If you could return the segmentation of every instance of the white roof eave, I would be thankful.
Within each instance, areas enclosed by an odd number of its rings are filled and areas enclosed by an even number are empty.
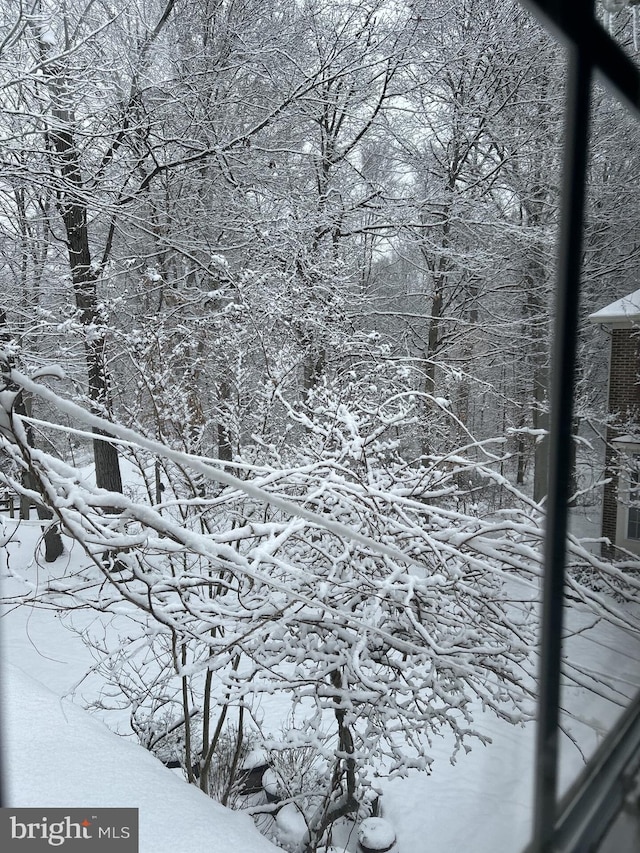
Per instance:
[[[632,327],[636,325],[640,325],[640,289],[618,300],[590,315],[588,319],[593,323],[621,327]]]

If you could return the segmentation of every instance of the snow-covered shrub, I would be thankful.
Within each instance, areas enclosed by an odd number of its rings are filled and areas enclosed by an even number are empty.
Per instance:
[[[302,746],[281,746],[269,749],[268,756],[270,779],[273,789],[280,799],[287,798],[300,800],[304,798],[313,799],[318,797],[318,792],[322,790],[327,770],[326,764],[320,756],[317,744],[311,742],[307,734],[302,740]]]
[[[261,461],[233,460],[239,478],[207,460],[181,452],[94,417],[27,378],[13,374],[30,392],[54,399],[62,410],[93,427],[97,426],[163,460],[163,471],[180,471],[181,488],[170,486],[159,504],[91,488],[72,467],[17,440],[4,449],[32,472],[39,490],[61,524],[87,555],[83,577],[67,576],[65,564],[53,568],[46,591],[37,592],[49,606],[95,608],[128,622],[122,661],[138,668],[127,689],[140,688],[136,701],[164,713],[169,700],[184,719],[185,768],[192,782],[191,751],[199,752],[200,783],[206,789],[220,739],[230,721],[237,720],[237,735],[229,740],[226,760],[235,770],[242,765],[243,738],[249,725],[261,731],[261,699],[276,695],[296,721],[294,748],[318,757],[317,791],[301,804],[307,829],[302,847],[316,851],[339,819],[356,816],[378,776],[404,775],[410,767],[429,770],[431,738],[447,730],[454,735],[454,753],[482,737],[474,725],[471,707],[479,705],[516,724],[531,716],[534,686],[529,655],[534,643],[533,601],[540,575],[543,529],[538,507],[499,475],[500,458],[490,446],[471,442],[455,453],[404,458],[403,432],[416,416],[411,393],[396,394],[382,381],[363,389],[357,381],[325,387],[310,395],[305,407],[289,413],[303,425],[308,439],[285,453],[264,447]],[[509,500],[497,511],[460,501],[459,472],[463,469],[502,489]],[[607,578],[620,574],[569,539],[570,566],[587,565]],[[603,600],[570,576],[568,590],[602,614]],[[183,486],[201,478],[217,485],[201,494]],[[233,787],[227,780],[220,798],[228,801]],[[118,571],[103,554],[118,554]],[[625,590],[628,599],[636,595],[638,586]]]

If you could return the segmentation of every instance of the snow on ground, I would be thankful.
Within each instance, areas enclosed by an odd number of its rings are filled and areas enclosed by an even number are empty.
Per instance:
[[[8,792],[7,805],[18,807],[128,807],[139,808],[140,853],[206,853],[268,853],[277,849],[260,834],[249,817],[226,809],[192,786],[186,784],[140,746],[115,734],[92,715],[58,696],[17,666],[6,664],[3,668],[3,771]]]
[[[4,552],[0,557],[1,582],[0,593],[3,600],[0,636],[3,659],[11,662],[33,676],[60,696],[67,696],[94,662],[79,634],[68,630],[54,611],[10,604],[12,596],[23,594],[26,586],[30,584],[34,594],[42,590],[47,580],[47,565],[33,559],[41,533],[40,524],[35,521],[22,521],[4,548]],[[83,613],[76,616],[75,621],[81,629],[99,618],[96,614]],[[67,551],[58,560],[72,559]],[[78,701],[83,701],[81,688]],[[65,538],[65,547],[69,546],[69,540]]]
[[[168,770],[129,738],[121,738],[109,731],[100,720],[73,704],[58,699],[71,691],[76,703],[95,693],[95,683],[80,680],[94,661],[79,636],[69,631],[53,611],[4,605],[0,626],[5,669],[3,687],[5,778],[12,806],[136,806],[140,808],[141,851],[205,851],[230,850],[251,853],[276,849],[257,832],[248,818],[226,810]],[[470,754],[461,754],[451,766],[452,741],[435,738],[430,754],[435,758],[431,775],[412,773],[407,778],[383,783],[383,813],[397,831],[399,851],[420,853],[472,850],[476,853],[518,853],[528,841],[532,806],[532,784],[535,726],[516,727],[478,710],[474,726],[492,739],[491,745],[474,744]],[[585,632],[597,620],[576,609],[570,620],[570,658],[597,677],[614,673],[629,696],[639,685],[640,641],[603,622]],[[591,753],[621,710],[606,697],[596,695],[585,681],[564,691],[572,715],[565,718],[567,729],[586,754]],[[46,584],[47,565],[37,565],[32,557],[41,529],[36,521],[21,524],[0,559],[2,594],[6,601],[28,584]],[[562,740],[562,788],[566,788],[584,766],[580,753],[567,737]],[[274,697],[265,697],[264,712],[276,732],[287,713]],[[109,725],[124,733],[127,729],[127,713],[109,716]],[[73,615],[79,628],[100,617],[87,613]]]
[[[94,715],[61,697],[73,688],[93,661],[81,638],[63,625],[52,610],[5,606],[1,623],[2,675],[2,761],[7,804],[16,807],[138,807],[140,824],[140,853],[186,853],[192,851],[211,853],[265,853],[277,849],[260,834],[249,817],[226,809],[183,780],[136,743],[113,733]],[[1,593],[5,599],[22,586],[17,578],[7,577],[7,571],[18,573],[33,584],[43,583],[46,569],[30,560],[41,530],[36,522],[22,523],[15,537],[5,546],[0,564],[2,568]]]
[[[489,746],[475,745],[469,754],[460,756],[453,766],[449,761],[444,744],[432,753],[436,758],[432,775],[412,774],[408,779],[393,781],[387,785],[383,798],[383,815],[392,822],[397,831],[399,851],[434,851],[486,853],[519,853],[529,839],[531,819],[534,729],[532,725],[517,728],[488,717],[482,719],[482,730],[493,738]]]

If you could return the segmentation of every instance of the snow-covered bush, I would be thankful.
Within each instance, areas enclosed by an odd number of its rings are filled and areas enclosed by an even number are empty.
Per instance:
[[[28,595],[61,610],[90,607],[113,615],[127,626],[117,643],[105,643],[101,667],[110,669],[124,701],[133,704],[139,728],[158,734],[162,714],[180,722],[187,778],[210,790],[210,774],[229,723],[237,726],[226,760],[232,771],[218,796],[228,802],[236,770],[242,766],[243,738],[248,726],[263,734],[271,752],[291,748],[318,757],[317,796],[285,791],[303,812],[307,830],[301,846],[314,852],[338,819],[356,815],[377,777],[404,774],[411,767],[429,770],[431,737],[447,730],[454,735],[455,751],[483,738],[474,726],[471,709],[475,703],[516,724],[531,716],[534,690],[529,654],[534,642],[533,600],[540,572],[542,524],[537,505],[518,493],[497,472],[500,459],[488,446],[471,442],[457,453],[404,459],[401,446],[404,427],[415,417],[411,393],[390,394],[382,382],[349,400],[328,386],[311,395],[305,409],[291,412],[303,425],[309,439],[283,456],[264,448],[261,464],[232,461],[243,480],[210,461],[166,447],[123,427],[103,421],[12,370],[11,381],[55,403],[64,413],[161,459],[164,472],[181,471],[181,488],[170,486],[157,502],[94,489],[71,466],[24,443],[18,416],[9,408],[4,414],[12,440],[3,439],[3,449],[19,467],[30,469],[40,494],[87,557],[82,577],[67,574],[66,564],[54,565],[46,589]],[[490,512],[461,499],[461,470],[504,490],[510,499],[503,509]],[[280,744],[262,728],[261,698],[276,694],[286,702],[297,725]],[[569,561],[618,580],[619,573],[570,540]],[[570,579],[569,590],[602,614],[609,606],[596,594]],[[183,488],[200,478],[217,485],[204,493]],[[4,476],[14,489],[23,488],[15,479]]]

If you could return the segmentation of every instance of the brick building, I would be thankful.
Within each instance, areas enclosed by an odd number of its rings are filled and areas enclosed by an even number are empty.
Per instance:
[[[612,479],[604,488],[602,523],[602,535],[616,545],[640,555],[640,289],[590,315],[590,322],[605,326],[610,336],[610,347],[608,409],[610,420],[607,430],[607,443],[605,459],[606,475]]]

